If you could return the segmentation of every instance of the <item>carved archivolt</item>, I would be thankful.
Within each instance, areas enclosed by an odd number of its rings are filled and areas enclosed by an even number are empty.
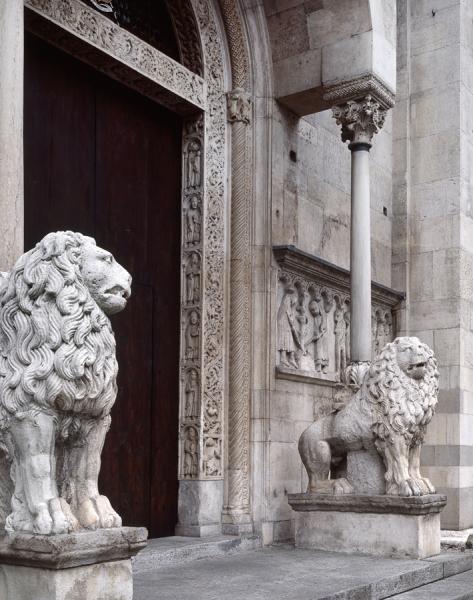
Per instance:
[[[300,376],[334,382],[342,381],[344,371],[350,363],[350,311],[349,274],[343,270],[293,249],[287,247],[274,250],[281,264],[278,276],[276,362],[279,376]],[[400,294],[376,286],[372,308],[372,348],[373,358],[396,336],[395,310],[401,298]]]

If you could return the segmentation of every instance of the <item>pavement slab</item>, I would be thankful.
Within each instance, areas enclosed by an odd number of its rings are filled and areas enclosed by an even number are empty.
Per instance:
[[[286,545],[249,551],[224,557],[206,558],[183,564],[178,563],[160,567],[152,571],[137,573],[134,580],[135,600],[270,600],[380,600],[443,579],[447,574],[457,572],[452,566],[455,559],[450,555],[432,560],[393,559],[296,549],[292,546]],[[459,562],[458,570],[471,569],[471,561],[458,554],[458,560],[463,560],[463,566]],[[445,567],[446,560],[450,564]]]

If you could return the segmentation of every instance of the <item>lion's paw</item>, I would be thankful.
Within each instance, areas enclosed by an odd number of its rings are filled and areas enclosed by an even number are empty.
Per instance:
[[[104,528],[108,528],[121,527],[122,523],[122,519],[121,518],[112,507],[109,500],[106,496],[100,495],[94,499],[96,510],[99,516],[100,522],[100,526]]]
[[[353,487],[346,478],[341,478],[332,480],[332,491],[334,495],[351,494],[353,493],[354,489]]]
[[[87,498],[79,504],[75,510],[76,517],[77,517],[82,527],[93,530],[99,528],[100,524],[100,519],[93,502],[91,498]]]
[[[53,498],[47,503],[42,503],[37,506],[36,513],[33,523],[33,532],[44,535],[70,533],[78,528],[78,523],[71,511],[69,506],[63,498]]]

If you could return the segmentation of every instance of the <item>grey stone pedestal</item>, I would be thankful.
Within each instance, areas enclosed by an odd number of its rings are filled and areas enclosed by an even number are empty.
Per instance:
[[[131,558],[146,546],[147,530],[143,528],[131,528],[119,528],[52,536],[17,534],[0,538],[0,599],[10,600],[132,600],[133,590]]]
[[[296,532],[295,537],[296,547],[339,552],[368,554],[382,556],[425,558],[440,554],[440,513],[446,503],[446,497],[438,494],[416,497],[404,497],[381,495],[289,494],[288,502],[296,513]]]

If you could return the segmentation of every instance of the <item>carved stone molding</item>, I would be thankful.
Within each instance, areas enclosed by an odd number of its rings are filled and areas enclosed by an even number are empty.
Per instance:
[[[373,74],[368,74],[352,80],[331,86],[327,87],[324,96],[324,100],[334,105],[346,103],[347,101],[364,97],[369,95],[376,99],[384,109],[388,109],[394,107],[395,98],[395,94]]]
[[[178,41],[181,61],[186,68],[202,77],[204,73],[203,59],[198,28],[195,15],[191,3],[187,0],[166,0],[166,5],[171,16]]]
[[[104,15],[77,0],[25,0],[25,6],[34,12],[28,15],[27,26],[37,34],[109,75],[175,111],[185,115],[206,107],[206,92],[204,80],[198,75],[114,23]]]
[[[277,298],[277,336],[276,361],[278,377],[332,384],[345,381],[345,371],[350,362],[350,272],[301,251],[292,246],[281,246],[272,248],[279,266]],[[372,289],[373,302],[372,309],[372,352],[374,356],[390,341],[394,338],[397,330],[396,310],[404,295],[374,283]]]
[[[371,145],[371,141],[374,134],[378,133],[384,123],[387,111],[379,102],[374,99],[371,95],[368,95],[359,100],[349,100],[346,104],[338,105],[333,107],[333,115],[338,125],[341,125],[342,130],[341,137],[343,142],[349,141],[353,145],[358,143]]]

